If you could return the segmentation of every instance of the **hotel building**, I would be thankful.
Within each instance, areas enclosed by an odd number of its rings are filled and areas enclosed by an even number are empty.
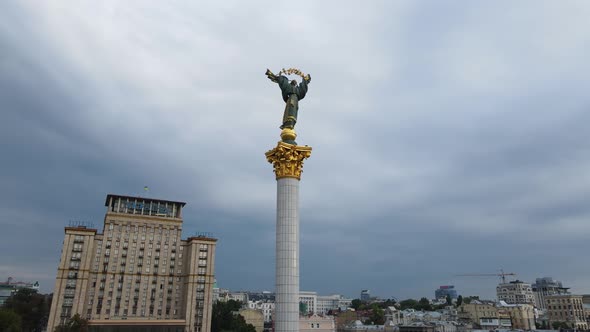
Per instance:
[[[122,331],[197,332],[210,330],[216,239],[206,235],[196,235],[183,240],[181,236],[183,220],[182,210],[186,203],[182,202],[108,194],[105,203],[107,208],[102,234],[96,229],[84,227],[66,227],[48,324],[48,331],[53,331],[56,326],[66,323],[73,315],[78,314],[89,321],[89,330],[93,332]]]

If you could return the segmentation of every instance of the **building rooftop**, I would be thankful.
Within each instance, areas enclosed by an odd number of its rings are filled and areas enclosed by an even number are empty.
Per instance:
[[[182,206],[186,205],[186,202],[174,201],[166,200],[162,199],[152,198],[138,196],[116,195],[118,194],[108,194],[105,201],[105,206],[109,206],[109,199],[112,198],[122,198],[132,200],[139,199],[137,200],[150,201],[154,201],[168,203],[180,204]]]

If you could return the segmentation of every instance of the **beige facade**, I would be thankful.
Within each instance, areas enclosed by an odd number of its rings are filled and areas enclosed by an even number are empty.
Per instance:
[[[535,324],[534,307],[528,304],[508,305],[501,305],[478,303],[462,304],[458,310],[458,316],[460,320],[469,321],[478,325],[482,328],[507,328],[529,330],[536,330]]]
[[[505,321],[510,322],[508,313],[499,312],[495,305],[491,304],[477,303],[471,303],[469,304],[463,304],[457,309],[458,318],[463,321],[469,321],[481,326],[482,327],[509,327],[512,326]],[[503,318],[503,322],[499,320]]]
[[[553,295],[545,297],[548,318],[551,326],[555,322],[563,322],[567,323],[569,327],[577,329],[588,330],[588,323],[585,316],[583,302],[583,295],[578,295],[566,294],[564,295]]]
[[[535,297],[533,293],[531,284],[517,280],[506,283],[502,283],[497,286],[497,293],[498,301],[503,301],[509,304],[528,304],[535,305]]]
[[[507,311],[510,317],[512,325],[512,329],[527,330],[536,330],[535,319],[535,315],[534,306],[527,304],[518,304],[514,305],[499,306],[499,309]]]
[[[264,328],[264,315],[262,311],[261,310],[251,309],[243,309],[239,310],[239,315],[241,315],[244,319],[247,324],[249,324],[253,325],[256,330],[256,332],[263,332]]]
[[[212,288],[214,281],[214,264],[216,240],[206,235],[191,237],[185,240],[181,240],[182,222],[182,209],[186,203],[116,195],[108,195],[105,204],[107,208],[102,235],[97,230],[83,227],[65,227],[65,234],[48,325],[48,331],[65,322],[76,313],[89,320],[91,330],[98,331],[109,326],[160,326],[162,331],[210,331],[212,300]]]
[[[304,316],[300,317],[299,322],[299,332],[336,332],[336,326],[335,322],[334,317],[330,316],[323,316],[314,315],[310,316]]]

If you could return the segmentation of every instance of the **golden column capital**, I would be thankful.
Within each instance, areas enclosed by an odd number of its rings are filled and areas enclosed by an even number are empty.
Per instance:
[[[304,160],[310,157],[312,148],[308,146],[301,146],[290,144],[280,141],[275,148],[265,153],[268,162],[272,164],[276,175],[276,179],[286,178],[288,177],[300,180]]]

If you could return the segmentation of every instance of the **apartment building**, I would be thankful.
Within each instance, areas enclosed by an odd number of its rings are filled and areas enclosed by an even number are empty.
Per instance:
[[[550,326],[555,322],[566,322],[572,329],[588,330],[588,323],[585,316],[583,301],[583,295],[562,294],[564,295],[550,295],[545,297],[548,318]]]
[[[502,283],[497,286],[497,293],[498,301],[503,301],[509,304],[528,304],[535,305],[535,299],[532,290],[531,284],[517,280],[506,283]]]

